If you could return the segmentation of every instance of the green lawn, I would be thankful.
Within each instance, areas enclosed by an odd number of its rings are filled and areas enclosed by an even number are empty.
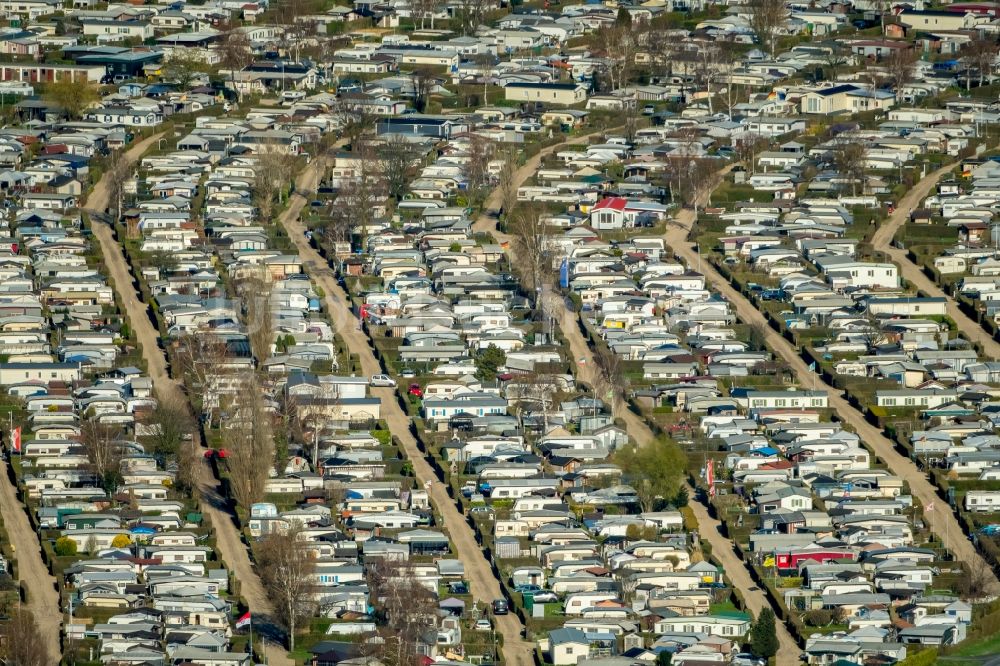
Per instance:
[[[993,634],[982,639],[964,642],[954,651],[953,656],[970,656],[995,655],[1000,653],[1000,634]]]

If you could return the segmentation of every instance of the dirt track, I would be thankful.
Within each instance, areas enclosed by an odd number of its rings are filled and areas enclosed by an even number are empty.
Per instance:
[[[699,535],[711,544],[713,554],[718,557],[731,583],[740,589],[755,618],[764,607],[771,607],[768,599],[761,589],[749,589],[755,586],[743,561],[734,553],[731,542],[718,531],[718,523],[708,515],[707,508],[693,500],[692,506],[700,528]],[[576,380],[591,387],[595,386],[596,367],[592,350],[580,330],[577,315],[565,300],[560,299],[560,305],[556,316],[561,333],[569,346]],[[480,216],[474,226],[476,232],[491,234],[499,243],[509,243],[513,238],[497,229],[497,213],[500,197],[499,191],[495,191],[484,206],[489,212]],[[777,666],[793,666],[799,663],[800,648],[783,623],[777,621],[776,627],[780,648],[777,657]],[[615,415],[624,420],[627,432],[639,445],[647,445],[655,439],[654,434],[642,418],[629,409],[623,408]],[[599,132],[581,137],[577,137],[543,150],[519,169],[514,177],[518,187],[536,172],[543,156],[561,149],[565,144],[588,140]]]
[[[966,315],[948,295],[940,288],[938,284],[924,274],[921,268],[910,260],[905,249],[896,248],[893,244],[893,240],[900,227],[908,221],[910,215],[931,192],[939,181],[954,170],[955,164],[950,164],[935,171],[922,178],[897,204],[895,210],[888,220],[879,227],[873,236],[872,242],[874,249],[887,255],[900,268],[900,274],[905,280],[930,297],[946,298],[947,313],[957,325],[962,334],[982,347],[984,354],[991,359],[1000,358],[1000,343],[996,340],[974,320]]]
[[[0,474],[0,509],[7,534],[14,549],[18,568],[18,577],[26,589],[26,607],[33,615],[47,646],[52,663],[58,663],[60,655],[60,627],[62,620],[59,596],[56,591],[56,579],[50,575],[42,559],[38,537],[32,528],[23,506],[17,497],[15,489],[5,469]]]
[[[180,404],[187,404],[187,398],[180,383],[170,376],[165,355],[158,343],[159,334],[150,321],[147,306],[136,291],[126,258],[110,227],[95,221],[92,225],[94,235],[100,244],[103,258],[120,303],[124,309],[142,349],[148,372],[157,393],[178,400]],[[218,493],[218,483],[207,464],[199,461],[196,465],[196,478],[202,511],[210,520],[214,530],[218,554],[240,583],[240,591],[255,616],[267,617],[273,613],[273,609],[261,585],[227,507]],[[102,178],[87,199],[87,210],[103,213],[108,205],[107,178]],[[136,162],[163,134],[156,134],[134,145],[126,154],[129,161]],[[294,666],[281,646],[269,644],[267,651],[268,662],[277,666]]]
[[[954,515],[937,494],[936,489],[910,459],[897,452],[892,442],[888,439],[845,399],[840,391],[823,383],[817,374],[811,371],[796,349],[782,336],[772,329],[761,312],[723,278],[708,261],[702,261],[702,270],[710,284],[725,297],[735,310],[740,322],[760,326],[764,332],[767,345],[793,371],[803,389],[824,388],[828,393],[830,407],[836,411],[839,418],[860,435],[863,442],[888,465],[891,471],[908,483],[912,493],[924,507],[935,504],[935,510],[924,514],[924,520],[959,561],[970,562],[983,560],[964,533]],[[677,218],[676,223],[668,227],[666,237],[669,247],[690,266],[698,266],[699,257],[687,238],[695,216],[692,210],[684,210]],[[992,594],[1000,592],[1000,583],[993,577]]]
[[[420,450],[410,431],[411,420],[401,409],[392,388],[372,388],[372,394],[380,399],[382,415],[393,435],[398,438],[420,484],[428,486],[431,500],[442,519],[462,563],[474,597],[482,606],[501,596],[499,585],[471,529]],[[299,218],[306,199],[296,193],[279,219],[301,256],[304,269],[323,292],[323,302],[332,323],[352,352],[360,356],[363,375],[369,376],[383,372],[371,349],[368,337],[359,327],[359,322],[348,305],[349,300],[338,284],[333,271],[325,260],[309,243],[305,236],[306,229]],[[503,652],[507,663],[513,666],[532,666],[534,645],[521,638],[522,626],[515,614],[496,617],[498,631],[503,637]],[[296,184],[297,193],[315,191],[322,166],[320,159],[301,174]]]

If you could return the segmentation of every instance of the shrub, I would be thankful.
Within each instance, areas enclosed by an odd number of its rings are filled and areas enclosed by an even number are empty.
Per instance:
[[[824,609],[815,609],[805,613],[802,617],[806,624],[813,627],[821,627],[829,625],[833,619],[833,615],[831,611]]]
[[[75,541],[67,537],[60,537],[55,541],[54,550],[57,556],[63,557],[74,556],[77,554],[77,545]]]

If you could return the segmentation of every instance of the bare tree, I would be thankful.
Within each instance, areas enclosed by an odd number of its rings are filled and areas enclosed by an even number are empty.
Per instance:
[[[261,220],[265,223],[271,223],[276,204],[280,202],[292,178],[294,171],[295,159],[281,147],[275,144],[264,144],[259,149],[253,166],[254,174],[252,189],[256,206]]]
[[[312,443],[312,459],[314,468],[318,473],[320,468],[319,451],[319,442],[323,432],[333,423],[333,414],[330,407],[336,401],[337,393],[333,385],[327,382],[321,382],[318,392],[310,397],[297,400],[291,397],[294,418],[293,423],[296,427],[296,436],[304,443]]]
[[[340,185],[337,197],[337,205],[330,209],[330,219],[324,232],[328,238],[338,243],[349,240],[352,228],[359,227],[364,230],[376,221],[388,195],[388,185],[374,147],[367,140],[352,144],[352,153],[356,156],[355,161],[357,168],[350,179],[345,179]]]
[[[83,421],[80,428],[80,441],[88,461],[89,470],[99,479],[104,489],[110,494],[114,494],[121,480],[121,466],[123,458],[122,440],[123,434],[121,430],[116,427],[103,423],[91,418]]]
[[[749,0],[748,5],[750,16],[750,26],[768,53],[773,56],[775,54],[777,33],[784,22],[787,12],[784,0]]]
[[[869,309],[865,311],[863,324],[860,330],[862,340],[868,353],[874,353],[878,347],[888,342],[886,323]]]
[[[710,114],[714,113],[713,102],[714,95],[712,90],[712,86],[726,69],[726,59],[732,64],[732,51],[723,47],[722,43],[709,42],[701,44],[697,52],[698,56],[696,63],[695,74],[696,81],[705,89]]]
[[[837,46],[832,46],[828,52],[823,56],[824,70],[823,75],[829,80],[836,80],[837,70],[850,60]]]
[[[219,337],[206,330],[181,337],[175,343],[172,359],[180,369],[192,388],[203,390],[208,386],[211,376],[219,374],[222,369],[227,354],[226,343]]]
[[[414,107],[418,112],[422,113],[426,110],[430,97],[432,91],[437,82],[435,75],[429,68],[423,67],[419,67],[410,73],[410,78],[413,89],[413,99]]]
[[[307,18],[318,9],[317,4],[314,0],[282,0],[275,4],[273,17],[275,21],[281,28],[279,40],[279,44],[284,52],[291,55],[293,60],[298,61],[300,49],[306,38],[310,33],[315,34],[315,23]]]
[[[880,18],[880,29],[881,39],[885,41],[886,32],[885,28],[887,15],[891,7],[891,0],[872,0],[871,5]]]
[[[340,99],[336,112],[341,124],[341,133],[354,151],[360,137],[375,127],[377,118],[368,104],[366,104],[367,96],[346,96]]]
[[[624,372],[623,358],[607,346],[595,347],[594,359],[596,370],[595,381],[600,385],[594,387],[595,393],[594,398],[598,400],[601,396],[608,401],[613,416],[617,414],[620,407],[627,397],[627,382]]]
[[[289,651],[295,651],[296,630],[302,622],[312,615],[315,604],[314,600],[316,561],[302,537],[301,530],[294,527],[285,533],[272,532],[261,541],[256,551],[258,569],[263,586],[274,604],[278,618],[288,630]]]
[[[454,7],[454,14],[458,21],[460,26],[461,33],[466,36],[473,35],[478,28],[485,20],[490,4],[490,0],[456,0]]]
[[[224,33],[218,47],[221,70],[228,70],[230,74],[231,86],[237,94],[239,99],[242,100],[242,92],[236,84],[236,73],[248,67],[254,60],[251,44],[245,32],[238,29],[231,29]]]
[[[439,6],[438,0],[410,0],[410,11],[415,25],[418,18],[420,21],[420,29],[424,30],[427,17],[431,19],[431,29],[434,29],[434,13]]]
[[[641,116],[640,117],[637,95],[633,94],[629,99],[624,100],[624,107],[620,116],[623,123],[622,130],[625,140],[630,144],[634,146],[639,128]]]
[[[105,173],[108,192],[108,209],[114,221],[120,220],[123,212],[123,201],[126,182],[132,177],[132,165],[123,150],[116,150],[109,154],[107,160],[107,169]]]
[[[512,238],[511,264],[520,275],[526,290],[537,296],[546,283],[547,234],[540,210],[537,206],[524,205],[517,207],[509,218],[508,232]]]
[[[388,195],[399,202],[407,192],[411,172],[420,154],[418,146],[401,135],[390,135],[386,140],[379,144],[375,151],[379,169],[388,191]]]
[[[966,69],[966,86],[968,91],[971,87],[971,70],[975,69],[978,74],[978,85],[982,87],[987,77],[992,78],[998,48],[996,40],[983,36],[978,36],[962,48],[962,56]]]
[[[248,372],[240,379],[239,388],[234,397],[230,417],[222,426],[222,437],[223,445],[227,452],[226,464],[229,471],[230,487],[235,500],[239,505],[248,510],[252,504],[262,500],[266,481],[269,475],[270,463],[274,458],[274,445],[271,420],[264,404],[263,388],[255,376]]]
[[[965,564],[968,570],[966,589],[967,598],[971,600],[982,600],[989,596],[995,577],[992,569],[983,557],[978,557]]]
[[[520,409],[520,403],[525,402],[537,403],[541,407],[543,419],[543,430],[548,431],[550,409],[555,403],[556,398],[560,392],[560,385],[555,374],[551,372],[537,371],[519,375],[516,379],[516,408]]]
[[[901,90],[906,83],[912,80],[915,67],[918,58],[915,49],[908,48],[902,48],[892,49],[885,60],[884,64],[886,71],[886,78],[898,95]]]
[[[411,564],[382,558],[367,567],[367,580],[373,605],[379,618],[384,621],[385,630],[380,636],[380,660],[387,666],[407,666],[417,656],[416,642],[422,632],[435,626],[436,606],[433,593],[417,579]]]
[[[760,322],[754,322],[749,324],[748,337],[747,341],[753,351],[766,351],[767,347],[767,329],[766,325]]]
[[[502,150],[500,154],[501,164],[498,181],[498,185],[501,201],[501,214],[507,217],[512,213],[517,203],[517,192],[518,188],[517,175],[520,155],[518,151],[510,146]]]
[[[687,194],[686,202],[697,213],[701,207],[709,204],[713,192],[720,182],[719,165],[714,159],[703,158],[692,160],[688,163],[685,175],[688,181],[685,190]]]
[[[604,53],[606,60],[604,69],[609,79],[610,85],[613,90],[618,90],[626,84],[635,66],[635,58],[640,42],[637,26],[615,22],[615,23],[601,27],[596,35],[600,48]]]
[[[0,661],[7,666],[50,666],[53,662],[49,653],[47,645],[31,612],[19,608],[8,621],[0,625]]]
[[[179,393],[161,391],[158,395],[155,407],[145,416],[144,421],[147,431],[147,439],[152,444],[153,452],[161,457],[176,454],[184,440],[192,434],[195,424],[190,412],[189,406]]]
[[[866,177],[867,155],[867,149],[864,142],[853,140],[846,136],[842,135],[836,142],[832,150],[832,160],[835,168],[842,178],[851,185],[852,195],[856,196],[858,191],[858,184],[863,185]]]
[[[486,191],[490,181],[489,164],[493,156],[495,148],[495,143],[489,139],[480,135],[472,134],[468,142],[467,158],[463,166],[463,174],[467,182],[467,190],[470,203],[474,206],[480,205],[486,196]]]
[[[236,286],[236,292],[240,302],[240,315],[248,337],[252,351],[258,362],[264,362],[271,356],[275,335],[271,309],[271,297],[273,290],[273,284],[270,273],[265,267],[261,266],[240,278]]]
[[[749,132],[741,135],[733,144],[734,152],[737,160],[744,165],[751,174],[755,173],[757,157],[760,153],[767,148],[768,144],[767,138],[759,134]]]

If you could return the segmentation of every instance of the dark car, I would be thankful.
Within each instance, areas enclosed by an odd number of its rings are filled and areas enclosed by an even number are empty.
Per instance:
[[[506,600],[502,599],[497,599],[492,602],[492,609],[494,615],[505,615],[509,613],[509,608]]]

